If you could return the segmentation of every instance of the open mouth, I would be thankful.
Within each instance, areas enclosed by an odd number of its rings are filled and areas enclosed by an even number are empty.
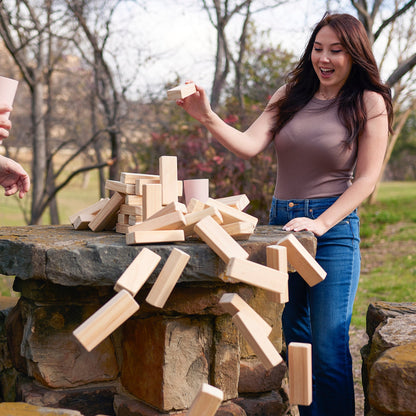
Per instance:
[[[334,71],[335,70],[331,69],[320,68],[320,71],[323,76],[327,76],[331,75]]]

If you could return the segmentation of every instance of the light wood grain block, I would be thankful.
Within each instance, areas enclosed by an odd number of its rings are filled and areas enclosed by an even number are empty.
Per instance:
[[[325,271],[293,234],[289,234],[277,242],[278,245],[285,246],[287,249],[287,256],[290,263],[302,277],[311,287],[319,283],[325,279],[326,275]]]
[[[160,179],[159,175],[152,174],[134,173],[126,172],[122,172],[120,176],[120,182],[128,184],[135,184],[137,179]]]
[[[127,229],[124,233],[126,234],[126,245],[143,244],[159,243],[170,242],[176,242],[185,241],[185,235],[183,230],[164,230],[142,231],[137,231],[129,233]]]
[[[135,185],[130,184],[126,184],[119,181],[110,180],[106,180],[105,187],[105,189],[125,194],[134,195],[135,193]]]
[[[288,274],[254,262],[241,258],[231,258],[227,265],[224,273],[224,277],[220,276],[225,281],[231,280],[233,282],[238,281],[278,293],[283,293],[286,287],[288,278]]]
[[[188,213],[192,213],[194,212],[201,211],[206,208],[205,203],[195,198],[191,198],[187,206]]]
[[[291,342],[288,347],[289,386],[289,400],[292,405],[298,405],[309,406],[312,402],[312,344]]]
[[[229,206],[237,209],[241,211],[242,211],[249,205],[250,201],[247,196],[246,194],[239,194],[241,195],[237,195],[226,197],[218,198],[214,199],[219,202],[223,203]]]
[[[73,334],[88,352],[92,350],[108,336],[126,321],[130,317],[139,310],[139,306],[130,293],[123,289],[104,305],[82,324],[78,328],[73,331]]]
[[[128,224],[123,224],[117,223],[116,226],[116,231],[117,233],[126,234],[128,233],[128,228],[131,226]]]
[[[159,308],[163,308],[167,300],[179,278],[190,258],[188,254],[176,248],[174,248],[165,263],[160,273],[152,287],[146,299],[147,302],[152,305]]]
[[[83,230],[88,229],[88,226],[90,222],[94,219],[96,215],[94,214],[80,214],[75,220],[73,223],[73,228],[76,230]]]
[[[162,207],[162,188],[161,184],[152,184],[148,183],[143,185],[143,221],[144,221],[160,210]]]
[[[159,255],[152,251],[144,247],[119,278],[114,287],[114,291],[128,290],[134,298],[138,292],[155,269],[161,259]]]
[[[135,206],[142,206],[143,202],[143,197],[141,196],[135,195],[131,195],[127,194],[129,195],[125,195],[125,204]]]
[[[190,235],[194,233],[194,228],[195,224],[199,222],[202,219],[210,215],[218,224],[222,224],[223,221],[222,216],[218,210],[214,207],[209,207],[201,211],[198,211],[185,215],[185,219],[186,225],[184,229],[186,236]]]
[[[160,177],[153,179],[148,179],[144,178],[136,180],[135,185],[135,191],[136,195],[144,196],[143,195],[143,185],[148,184],[160,184]]]
[[[120,224],[128,224],[129,222],[129,215],[123,214],[120,213],[120,210],[119,213],[117,216],[117,223]]]
[[[205,205],[210,206],[214,206],[220,211],[222,215],[224,220],[224,224],[232,223],[241,221],[244,222],[248,222],[256,226],[258,222],[258,218],[250,215],[237,209],[211,198],[209,198],[205,203]]]
[[[219,303],[224,311],[232,316],[233,316],[242,310],[249,310],[251,316],[257,321],[257,325],[259,329],[263,331],[268,337],[273,329],[255,310],[236,293],[225,293],[220,299]]]
[[[223,392],[219,389],[206,383],[204,383],[201,388],[193,402],[186,416],[214,416],[222,402],[224,397]]]
[[[159,159],[159,169],[160,179],[162,187],[162,205],[166,205],[174,201],[178,201],[178,194],[177,183],[178,179],[177,174],[177,156],[161,156]]]
[[[167,205],[162,207],[161,209],[148,218],[148,220],[163,216],[174,212],[180,212],[185,215],[186,213],[187,215],[187,209],[185,205],[185,204],[175,201]]]
[[[98,213],[107,203],[110,199],[111,198],[103,198],[88,207],[87,207],[70,216],[69,219],[70,223],[72,224],[75,222],[76,218],[83,215],[83,214],[88,215],[94,215]]]
[[[238,240],[247,240],[254,233],[255,227],[252,223],[249,223],[240,221],[238,222],[226,224],[223,224],[222,227],[227,233],[235,239]]]
[[[186,226],[184,216],[180,211],[176,211],[159,217],[149,219],[139,224],[134,225],[130,227],[128,231],[129,233],[137,231],[169,230],[182,229]]]
[[[139,223],[143,222],[143,217],[140,215],[129,215],[128,218],[128,224],[131,225],[135,225]]]
[[[103,230],[107,227],[114,221],[114,226],[116,220],[119,209],[124,200],[124,195],[117,192],[115,192],[105,205],[97,214],[95,217],[88,225],[91,230],[97,232]]]
[[[128,215],[142,216],[143,210],[143,206],[141,205],[132,205],[122,204],[120,207],[119,213],[121,214]]]
[[[168,100],[174,100],[174,101],[185,98],[195,93],[196,91],[195,84],[193,83],[187,83],[189,84],[185,84],[177,86],[168,90],[167,91],[167,96]]]
[[[266,248],[266,262],[267,266],[280,271],[284,273],[288,273],[288,268],[287,251],[286,247],[277,245],[272,245],[267,247]],[[276,293],[268,292],[268,299],[275,302],[280,303],[285,303],[289,301],[289,297],[288,280],[286,286],[284,293]]]
[[[233,316],[232,320],[239,329],[245,339],[251,347],[256,355],[261,361],[268,371],[282,362],[282,358],[268,337],[258,325],[256,319],[248,309],[244,309]]]
[[[235,240],[211,217],[205,217],[194,226],[194,231],[226,264],[232,257],[238,257],[246,260],[250,255],[239,245],[239,243]]]

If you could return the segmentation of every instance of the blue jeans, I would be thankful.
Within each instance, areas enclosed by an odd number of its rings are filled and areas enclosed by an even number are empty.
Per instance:
[[[349,329],[354,301],[360,274],[359,219],[355,210],[322,236],[317,238],[317,248],[316,259],[327,273],[326,280],[312,287],[307,284],[298,273],[291,273],[289,280],[289,301],[285,306],[282,319],[285,340],[287,345],[291,342],[304,342],[312,344],[313,358],[313,403],[309,406],[299,406],[300,416],[351,416],[355,414],[354,391],[352,369],[352,361],[349,349]],[[277,200],[273,198],[270,214],[270,225],[284,225],[294,217],[303,217],[316,218],[335,202],[338,197],[303,200]]]

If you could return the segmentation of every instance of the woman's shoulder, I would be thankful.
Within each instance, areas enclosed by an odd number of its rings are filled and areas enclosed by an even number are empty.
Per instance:
[[[379,93],[375,91],[366,90],[363,95],[365,107],[366,107],[367,115],[368,119],[375,117],[382,114],[387,114],[386,105],[383,96]]]

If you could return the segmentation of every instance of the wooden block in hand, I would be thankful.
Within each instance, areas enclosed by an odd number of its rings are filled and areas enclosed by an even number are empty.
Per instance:
[[[173,212],[162,216],[151,218],[139,224],[134,225],[129,227],[128,232],[142,231],[165,230],[169,230],[182,229],[186,225],[184,215],[178,211]]]
[[[130,293],[123,289],[104,305],[82,324],[78,328],[73,331],[73,334],[88,352],[93,349],[115,330],[121,325],[139,309],[139,306]]]
[[[95,217],[88,225],[91,230],[97,232],[105,229],[108,225],[114,221],[114,225],[116,220],[119,209],[122,204],[124,200],[124,195],[117,192],[115,192],[102,209],[99,211]]]
[[[218,198],[214,199],[219,202],[223,203],[229,206],[237,209],[241,211],[242,211],[248,206],[250,202],[248,198],[245,194],[241,194],[239,195],[230,196],[228,197]]]
[[[312,256],[293,234],[289,234],[277,242],[278,245],[285,246],[287,249],[287,256],[290,263],[302,277],[311,287],[319,283],[325,279],[326,275],[325,271]]]
[[[164,230],[142,231],[128,232],[128,230],[123,231],[126,235],[126,245],[145,244],[159,243],[172,242],[176,242],[185,241],[185,235],[183,230]],[[122,228],[120,228],[121,233]]]
[[[222,402],[223,398],[223,392],[219,389],[215,387],[208,384],[204,383],[201,388],[193,402],[188,412],[187,411],[187,416],[214,416]]]
[[[143,248],[133,261],[124,272],[117,281],[114,288],[116,291],[127,290],[134,297],[152,273],[158,264],[161,258],[160,256],[147,248]]]
[[[174,248],[165,263],[158,277],[146,299],[147,302],[152,305],[159,308],[163,308],[168,298],[180,276],[189,260],[190,256],[186,253],[178,249]]]
[[[226,264],[231,258],[236,257],[246,259],[250,256],[223,228],[211,217],[205,217],[196,224],[194,228],[195,233],[225,262]]]
[[[193,83],[189,83],[187,84],[182,85],[169,89],[167,92],[167,98],[170,100],[174,100],[174,101],[185,98],[195,93],[196,91],[195,84]]]
[[[227,205],[215,199],[209,198],[205,203],[205,205],[210,206],[214,206],[220,211],[222,215],[224,220],[224,224],[232,223],[241,221],[250,223],[256,226],[259,219],[237,209]]]
[[[224,280],[238,281],[268,290],[273,292],[282,293],[284,292],[287,284],[288,274],[254,262],[241,258],[231,258],[226,267],[224,274]]]
[[[159,169],[160,179],[162,187],[162,205],[166,205],[174,201],[178,201],[178,189],[177,184],[178,180],[177,175],[177,156],[161,156],[159,159]]]
[[[112,191],[118,192],[124,194],[134,195],[136,190],[135,185],[131,184],[126,184],[118,181],[110,180],[106,180],[105,187],[105,189]]]
[[[223,224],[222,227],[227,233],[235,239],[238,240],[246,240],[254,233],[255,227],[252,223],[244,222],[238,221],[240,222],[231,223],[227,224]]]
[[[305,343],[291,342],[288,347],[289,388],[289,396],[290,404],[308,406],[312,403],[312,349],[311,344]]]
[[[152,184],[148,183],[143,185],[143,221],[144,221],[160,210],[162,206],[161,184]]]
[[[257,320],[248,309],[244,309],[233,316],[232,320],[237,326],[246,340],[249,344],[258,358],[260,359],[267,370],[271,369],[282,362],[282,358],[268,337],[258,325]]]
[[[103,198],[101,199],[95,203],[85,208],[70,216],[69,219],[71,224],[74,224],[75,220],[80,216],[85,215],[95,215],[106,205],[110,198]]]
[[[288,273],[288,268],[287,251],[286,247],[277,245],[272,245],[267,247],[266,248],[266,262],[267,266],[280,271],[284,273]],[[284,303],[288,302],[289,298],[288,281],[287,281],[284,293],[273,293],[269,292],[268,297],[271,301],[279,303]]]
[[[257,322],[257,326],[268,336],[271,334],[272,328],[257,312],[236,293],[225,293],[221,298],[219,302],[223,310],[233,316],[242,310],[249,310],[250,314]]]

